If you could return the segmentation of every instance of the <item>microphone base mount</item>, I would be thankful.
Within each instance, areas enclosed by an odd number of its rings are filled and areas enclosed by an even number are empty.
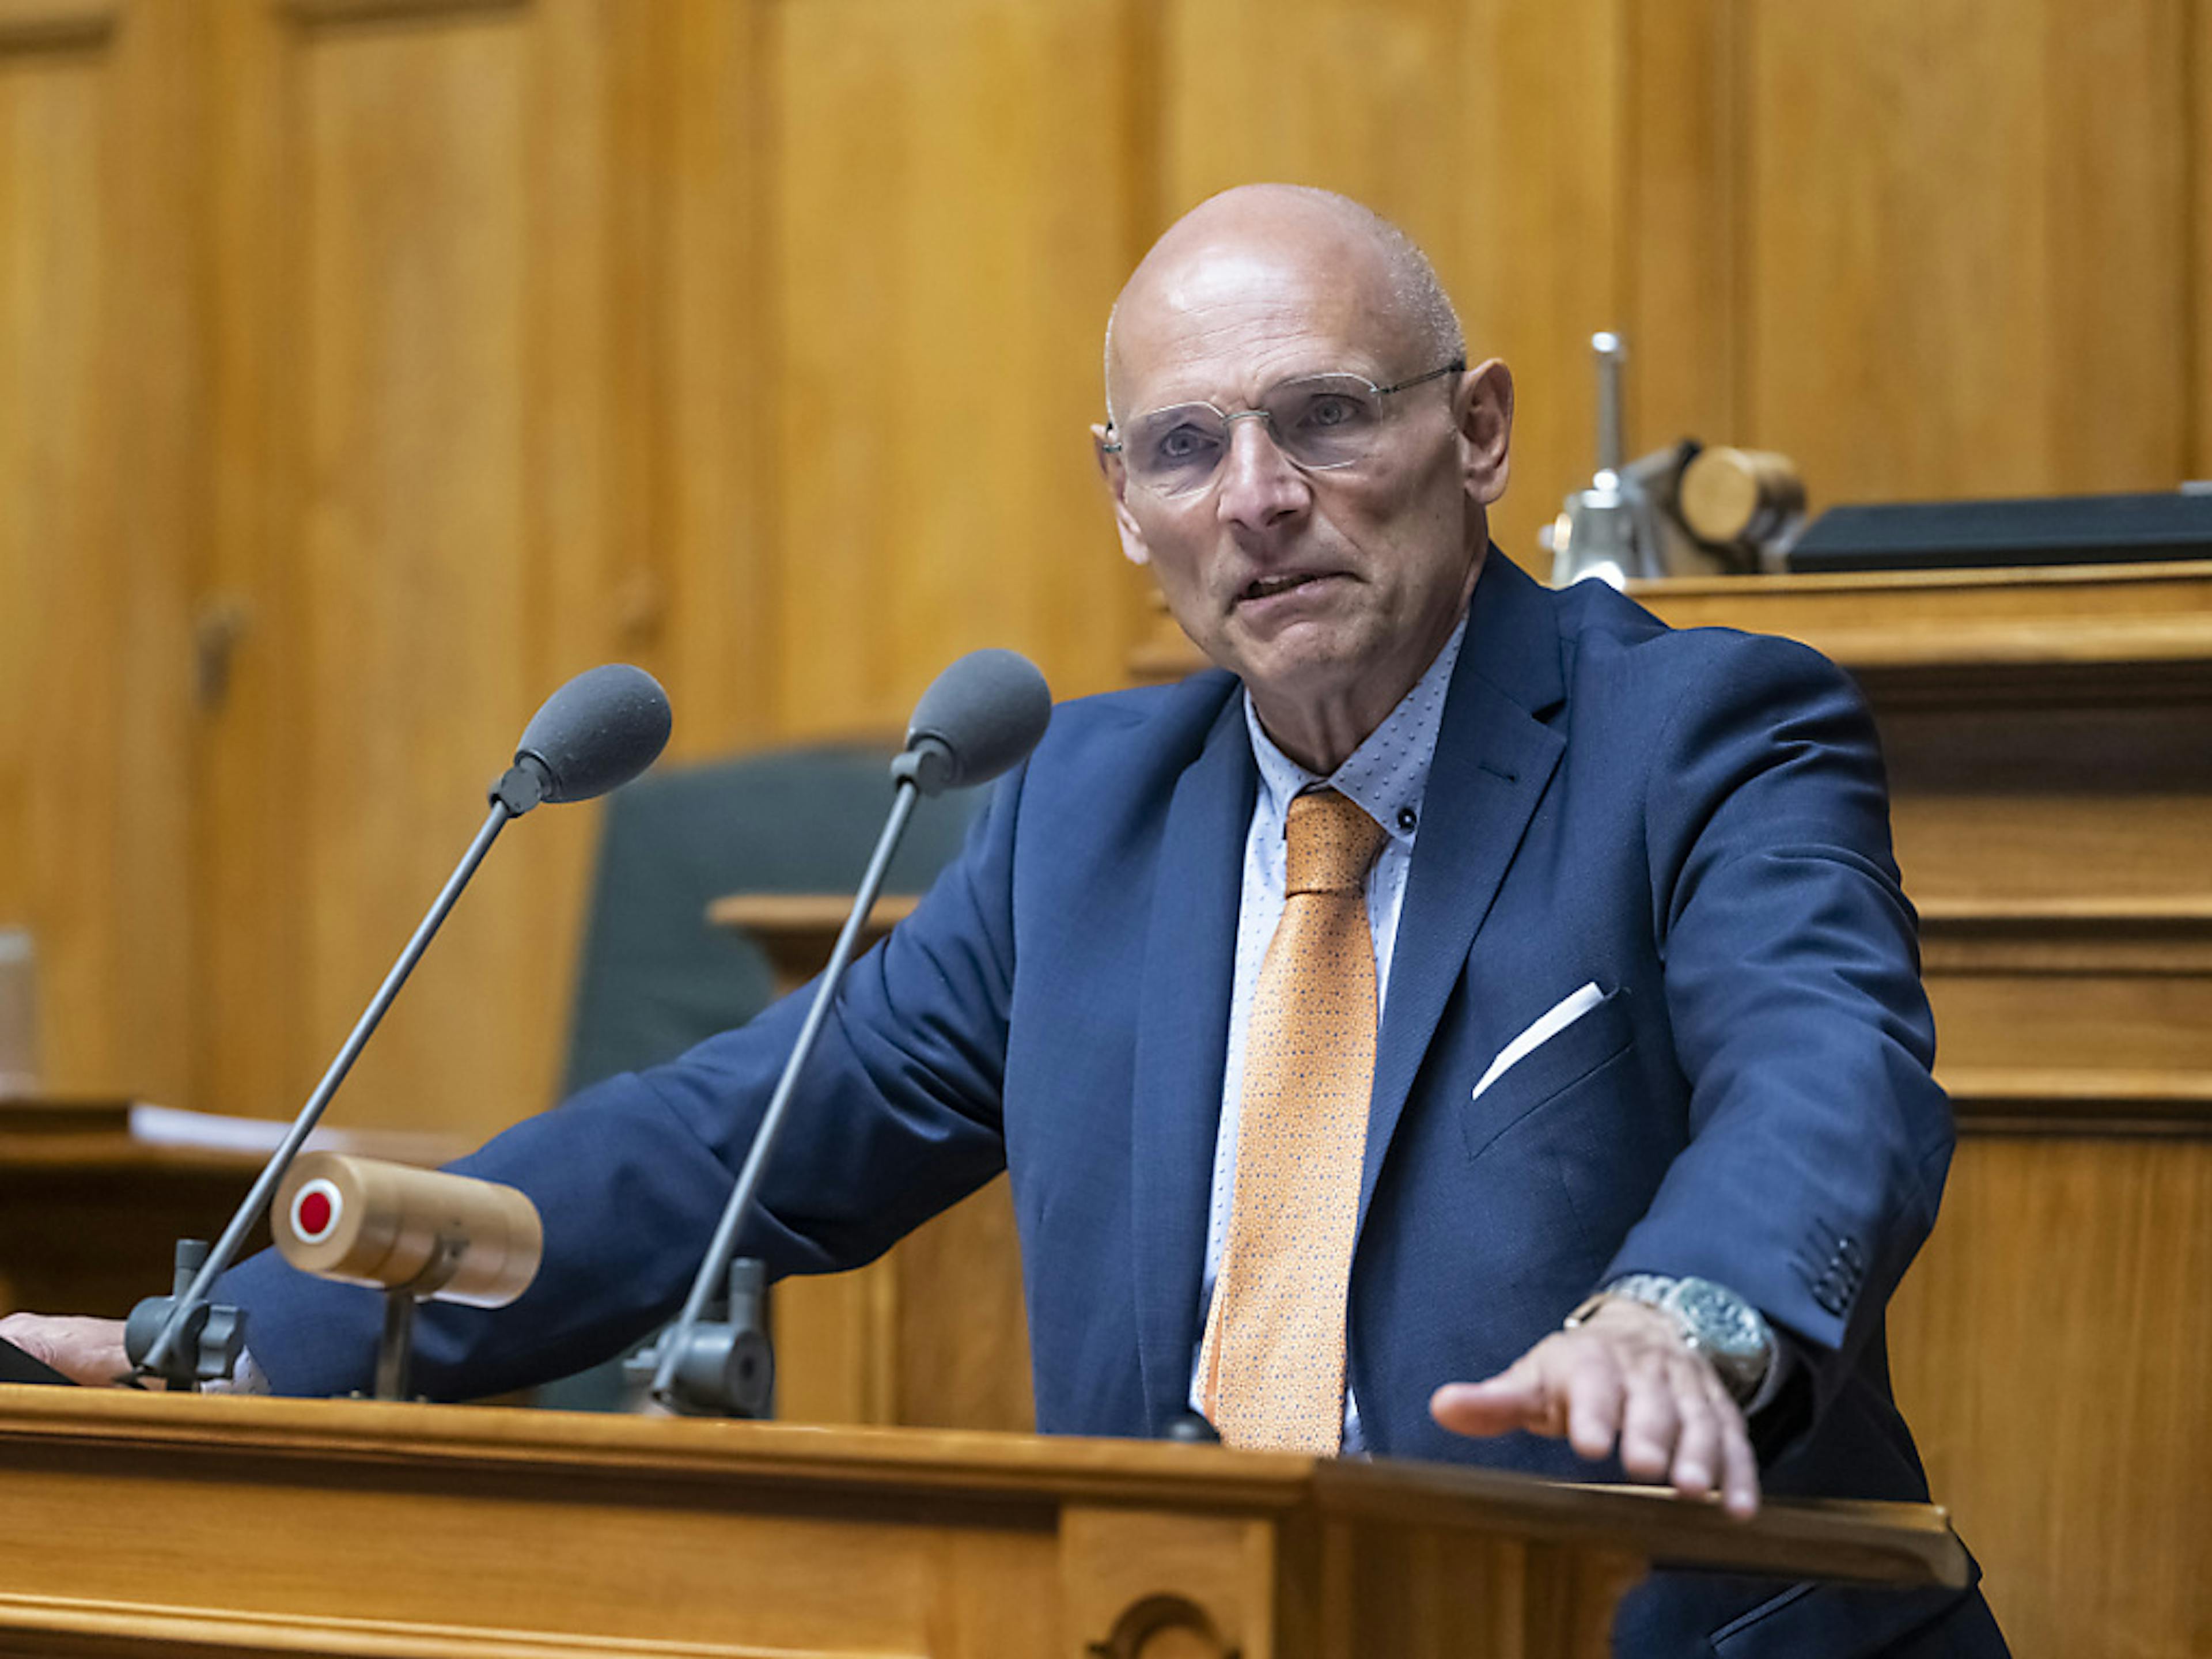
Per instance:
[[[234,1306],[192,1297],[191,1290],[209,1255],[210,1247],[205,1240],[179,1239],[175,1250],[173,1291],[170,1296],[143,1298],[131,1311],[125,1324],[125,1350],[137,1377],[160,1377],[172,1391],[196,1391],[208,1382],[232,1378],[245,1346],[246,1311]],[[147,1362],[161,1335],[174,1319],[177,1330],[156,1364]]]
[[[655,1345],[631,1362],[636,1371],[651,1377],[664,1373],[665,1345],[678,1343],[666,1385],[654,1389],[654,1399],[678,1414],[766,1420],[773,1417],[775,1364],[767,1319],[767,1281],[764,1264],[755,1258],[738,1258],[730,1262],[727,1305],[712,1316],[671,1327]]]

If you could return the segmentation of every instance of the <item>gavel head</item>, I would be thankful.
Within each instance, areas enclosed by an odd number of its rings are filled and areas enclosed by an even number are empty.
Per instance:
[[[514,1188],[464,1176],[325,1152],[305,1153],[295,1161],[276,1194],[270,1224],[279,1251],[295,1268],[327,1279],[481,1307],[503,1307],[523,1293],[535,1277],[544,1248],[541,1219],[529,1197]]]

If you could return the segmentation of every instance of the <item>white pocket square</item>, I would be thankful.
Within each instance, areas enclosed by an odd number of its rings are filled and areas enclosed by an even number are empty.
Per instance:
[[[1605,1000],[1595,981],[1570,994],[1506,1045],[1493,1060],[1473,1089],[1472,1097],[1478,1100],[1510,1067]]]

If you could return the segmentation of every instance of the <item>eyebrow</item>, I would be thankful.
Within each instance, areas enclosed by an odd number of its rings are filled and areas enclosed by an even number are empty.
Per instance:
[[[1261,393],[1290,381],[1338,374],[1352,375],[1375,385],[1389,384],[1380,377],[1380,364],[1359,365],[1355,359],[1347,357],[1288,370],[1272,376],[1257,387]],[[1132,400],[1130,417],[1149,414],[1164,409],[1201,404],[1218,404],[1213,398],[1194,392],[1185,394]]]

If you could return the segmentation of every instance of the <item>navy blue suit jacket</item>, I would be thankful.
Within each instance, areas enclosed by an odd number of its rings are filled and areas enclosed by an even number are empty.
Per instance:
[[[1718,630],[1674,631],[1596,583],[1549,593],[1492,550],[1451,686],[1408,878],[1380,1039],[1349,1302],[1351,1376],[1375,1455],[1489,1463],[1565,1479],[1601,1475],[1557,1440],[1453,1437],[1425,1409],[1437,1384],[1492,1374],[1540,1339],[1593,1287],[1632,1270],[1708,1276],[1742,1293],[1795,1338],[1810,1417],[1765,1470],[1769,1492],[1922,1498],[1925,1483],[1886,1382],[1881,1308],[1933,1221],[1953,1143],[1909,910],[1891,858],[1883,780],[1871,722],[1848,678],[1800,646]],[[1245,836],[1257,781],[1234,678],[1215,672],[1173,685],[1068,702],[911,920],[855,968],[817,1055],[744,1247],[781,1273],[852,1267],[1006,1169],[1022,1237],[1038,1427],[1046,1432],[1156,1436],[1183,1407],[1201,1320],[1200,1289]],[[546,1218],[546,1261],[533,1289],[503,1313],[426,1310],[417,1384],[438,1394],[478,1395],[574,1370],[644,1333],[678,1305],[804,1011],[797,998],[657,1071],[614,1079],[508,1132],[458,1167],[529,1191]],[[1772,1598],[1776,1586],[1662,1574],[1623,1616],[1624,1651],[1695,1652],[1731,1620],[1726,1652],[1853,1653],[1941,1612],[1949,1598],[1826,1591]],[[232,1276],[261,1364],[281,1390],[327,1393],[361,1384],[376,1336],[372,1297],[305,1281],[265,1256]],[[1606,1000],[1474,1098],[1475,1081],[1507,1042],[1569,993],[1594,980]]]

